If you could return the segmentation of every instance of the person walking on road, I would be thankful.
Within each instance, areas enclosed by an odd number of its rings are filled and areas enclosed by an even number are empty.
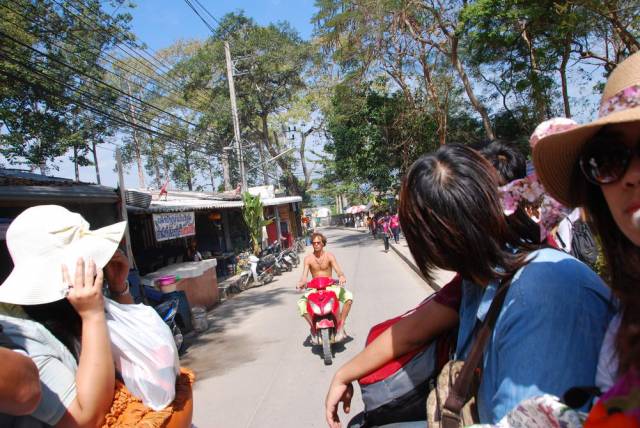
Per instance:
[[[397,245],[399,243],[400,227],[399,217],[397,212],[390,216],[390,228],[393,235],[394,241]]]
[[[390,223],[390,218],[388,210],[384,215],[377,221],[383,233],[383,236],[385,252],[388,252],[389,248],[389,241],[391,232]]]
[[[377,227],[376,220],[374,216],[369,216],[371,217],[367,217],[367,220],[368,226],[374,240],[376,239],[376,231]]]
[[[344,286],[346,279],[345,275],[333,254],[324,250],[327,240],[325,236],[317,231],[311,235],[311,240],[313,248],[313,253],[307,255],[304,259],[304,266],[303,273],[296,288],[300,290],[307,288],[307,278],[310,271],[313,278],[320,277],[331,277],[334,270],[338,276],[338,282],[339,286],[331,286],[326,289],[332,291],[337,295],[341,304],[341,308],[336,336],[336,340],[343,340],[346,336],[344,326],[352,304],[353,296]],[[309,294],[316,290],[311,290],[306,292],[298,301],[298,306],[301,316],[306,320],[310,327],[312,340],[316,340],[316,333],[311,316],[307,310],[307,299]]]

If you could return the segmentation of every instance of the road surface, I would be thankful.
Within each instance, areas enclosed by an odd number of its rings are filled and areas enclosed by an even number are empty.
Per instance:
[[[347,286],[354,294],[354,302],[345,330],[353,338],[336,351],[333,366],[324,366],[320,351],[311,347],[308,340],[309,332],[306,322],[298,315],[296,302],[300,295],[294,288],[302,272],[302,264],[291,273],[285,273],[270,284],[243,292],[215,308],[209,315],[209,331],[199,336],[182,360],[182,365],[193,369],[197,377],[194,389],[194,424],[197,428],[326,427],[323,404],[326,391],[335,370],[362,349],[369,328],[379,322],[402,313],[415,306],[433,291],[392,250],[385,254],[381,240],[374,241],[369,234],[337,229],[323,229],[328,239],[326,250],[335,254],[347,277]],[[356,395],[352,404],[351,416],[364,409],[356,386]],[[350,418],[341,416],[343,423]]]

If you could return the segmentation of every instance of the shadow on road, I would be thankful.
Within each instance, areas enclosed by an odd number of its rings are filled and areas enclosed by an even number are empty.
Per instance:
[[[315,355],[318,355],[321,359],[323,355],[321,345],[316,345],[312,344],[311,339],[311,335],[308,335],[302,344],[305,348],[311,348],[311,352]],[[346,349],[345,345],[355,340],[351,336],[347,336],[345,339],[338,343],[334,343],[332,346],[332,352],[335,358],[335,354],[344,352]]]
[[[377,243],[372,239],[370,234],[360,233],[349,233],[351,234],[341,236],[336,238],[329,238],[328,241],[327,250],[330,250],[331,246],[349,247],[363,245],[369,245]],[[342,229],[333,229],[329,228],[328,230],[338,231]]]
[[[277,304],[283,301],[285,295],[298,294],[295,290],[284,288],[269,288],[273,283],[241,293],[241,298],[232,298],[226,301],[208,313],[209,328],[205,333],[193,338],[187,351],[181,359],[181,365],[191,368],[196,374],[199,379],[211,377],[257,359],[254,342],[244,335],[233,334],[233,328],[254,312],[262,309],[266,306]]]

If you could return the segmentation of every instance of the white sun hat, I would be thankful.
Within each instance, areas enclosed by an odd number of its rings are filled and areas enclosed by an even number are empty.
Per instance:
[[[69,285],[63,281],[62,264],[68,267],[70,278],[74,278],[77,260],[82,257],[86,261],[93,259],[99,269],[107,264],[117,249],[126,228],[126,222],[120,222],[92,231],[89,224],[81,215],[56,205],[42,205],[29,208],[16,217],[10,225],[6,233],[6,243],[14,264],[12,272],[0,287],[0,302],[24,305],[44,304],[60,300],[66,296]]]

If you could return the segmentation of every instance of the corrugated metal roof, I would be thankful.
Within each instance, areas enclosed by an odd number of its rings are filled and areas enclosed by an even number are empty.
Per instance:
[[[232,200],[196,199],[186,199],[178,200],[174,199],[165,201],[161,200],[155,200],[151,202],[151,206],[146,209],[131,206],[127,206],[128,211],[133,214],[157,213],[191,211],[215,209],[223,209],[240,208],[244,205],[242,201]],[[280,205],[297,202],[301,202],[302,198],[298,196],[291,196],[287,197],[279,197],[262,200],[263,206],[269,206]]]
[[[109,187],[73,181],[65,178],[46,176],[21,170],[0,168],[0,201],[30,201],[53,202],[87,200],[91,202],[115,203],[118,199],[118,195],[114,189]]]

